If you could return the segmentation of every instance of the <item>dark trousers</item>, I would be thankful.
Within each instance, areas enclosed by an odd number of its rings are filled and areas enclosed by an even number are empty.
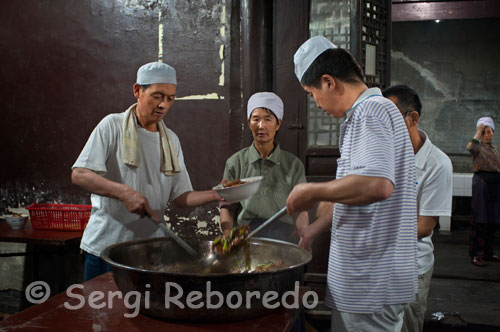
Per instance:
[[[494,254],[494,241],[496,228],[496,224],[486,223],[475,223],[474,218],[473,218],[470,229],[469,234],[469,255],[472,257],[477,256],[486,260],[491,259]]]
[[[500,173],[496,172],[489,172],[479,171],[474,174],[472,185],[472,211],[473,213],[471,225],[469,232],[469,255],[472,257],[477,256],[484,259],[490,259],[494,253],[494,238],[500,214]]]
[[[107,272],[111,271],[112,267],[107,263],[99,257],[88,253],[86,253],[84,268],[84,281],[87,281]]]

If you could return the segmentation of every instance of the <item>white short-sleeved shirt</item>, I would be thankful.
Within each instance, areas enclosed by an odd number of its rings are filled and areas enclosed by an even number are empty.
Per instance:
[[[388,179],[394,184],[393,193],[388,199],[362,206],[358,206],[335,203],[332,227],[325,303],[336,310],[353,313],[380,313],[384,305],[408,303],[413,301],[417,288],[417,260],[416,193],[415,162],[413,148],[403,118],[395,105],[383,96],[378,88],[372,88],[365,91],[347,113],[345,122],[341,125],[340,146],[341,159],[338,159],[337,180],[349,175],[380,177]]]
[[[146,197],[151,207],[159,216],[163,216],[167,203],[175,199],[185,192],[193,190],[188,173],[185,166],[181,146],[177,135],[169,129],[169,134],[173,141],[176,149],[181,171],[172,176],[166,176],[160,170],[161,158],[160,149],[161,149],[159,132],[150,132],[138,126],[138,136],[141,152],[141,159],[139,167],[135,167],[123,164],[121,155],[124,113],[107,115],[93,131],[81,153],[72,168],[87,168],[112,181],[124,184],[132,188]],[[116,199],[91,193],[92,212],[81,241],[81,249],[94,255],[100,256],[101,251],[111,244],[143,238],[165,236],[164,232],[158,226],[134,213],[129,213],[123,202]]]
[[[452,192],[453,188],[452,175],[453,171],[451,162],[448,156],[434,145],[423,131],[420,131],[426,138],[422,146],[415,156],[416,162],[417,186],[417,211],[419,216],[451,216],[452,198]],[[418,240],[418,274],[420,275],[426,272],[432,267],[434,262],[433,245],[431,238],[432,234]]]

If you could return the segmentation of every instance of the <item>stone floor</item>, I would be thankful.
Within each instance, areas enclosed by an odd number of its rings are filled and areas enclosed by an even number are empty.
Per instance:
[[[482,331],[486,332],[493,331],[500,331],[500,263],[490,263],[485,267],[478,267],[470,263],[468,252],[468,243],[467,226],[462,225],[458,229],[454,229],[450,232],[443,232],[435,231],[433,238],[435,249],[435,265],[428,300],[428,308],[425,319],[424,332],[443,332]],[[330,332],[329,309],[322,304],[312,312],[305,314],[308,319],[308,331]],[[497,251],[500,255],[500,230],[496,235]]]
[[[426,315],[426,326],[425,331],[500,331],[500,263],[490,263],[485,267],[478,267],[470,263],[466,230],[456,230],[451,232],[436,232],[433,237],[435,248],[435,265],[428,300],[428,309]],[[497,252],[500,253],[500,237],[497,233]]]

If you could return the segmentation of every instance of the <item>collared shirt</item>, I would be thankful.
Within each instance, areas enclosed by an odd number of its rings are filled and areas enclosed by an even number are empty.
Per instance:
[[[254,145],[252,145],[239,151],[230,157],[226,162],[226,166],[224,172],[224,178],[229,181],[244,178],[256,176],[264,176],[256,194],[249,199],[241,202],[241,211],[238,215],[238,224],[248,224],[252,219],[259,218],[269,218],[286,205],[286,200],[293,187],[297,184],[306,182],[304,166],[300,160],[295,156],[287,151],[281,150],[277,143],[269,158],[262,158],[259,154]],[[293,224],[293,220],[289,216],[285,216],[279,220]]]
[[[132,188],[146,197],[150,206],[159,216],[163,216],[168,202],[175,199],[185,192],[193,190],[184,162],[180,142],[176,134],[168,129],[171,138],[175,147],[181,171],[169,177],[160,171],[161,155],[160,132],[151,132],[139,127],[137,131],[141,156],[141,164],[137,167],[130,166],[123,163],[121,155],[124,113],[107,115],[93,131],[78,158],[72,168],[80,167],[89,169],[112,181],[124,184]],[[96,256],[100,256],[101,251],[111,244],[143,238],[161,237],[166,235],[165,231],[137,214],[129,212],[124,203],[116,199],[91,193],[92,212],[81,241],[81,249]]]
[[[451,216],[452,198],[453,183],[452,178],[453,171],[451,162],[448,156],[435,146],[431,142],[426,133],[420,130],[421,135],[425,138],[424,143],[415,156],[417,181],[417,214],[420,216],[432,216],[436,217],[443,216]],[[421,275],[428,271],[432,268],[434,261],[432,237],[432,234],[418,240],[417,254],[418,256],[418,274]]]
[[[394,184],[393,194],[388,199],[363,206],[358,206],[335,203],[332,228],[325,303],[339,311],[355,313],[380,313],[384,305],[408,303],[413,301],[417,288],[417,266],[416,193],[415,162],[413,148],[403,118],[394,104],[382,96],[378,87],[365,90],[347,114],[345,122],[341,125],[340,146],[341,158],[338,159],[337,180],[349,175],[356,175],[386,178]]]
[[[480,171],[493,172],[500,172],[500,154],[498,150],[495,145],[491,144],[485,144],[481,143],[477,144],[472,142],[469,151],[471,153],[473,161],[473,171],[476,172]]]

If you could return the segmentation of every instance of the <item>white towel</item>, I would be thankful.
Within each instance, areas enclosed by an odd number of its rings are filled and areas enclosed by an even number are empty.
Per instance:
[[[133,104],[126,112],[123,122],[123,136],[121,153],[124,164],[139,167],[141,156],[138,139],[137,130],[137,119],[135,113],[135,111],[137,104]],[[161,147],[161,164],[160,171],[169,176],[174,174],[180,172],[180,169],[177,156],[177,152],[164,121],[159,121],[158,125]]]

